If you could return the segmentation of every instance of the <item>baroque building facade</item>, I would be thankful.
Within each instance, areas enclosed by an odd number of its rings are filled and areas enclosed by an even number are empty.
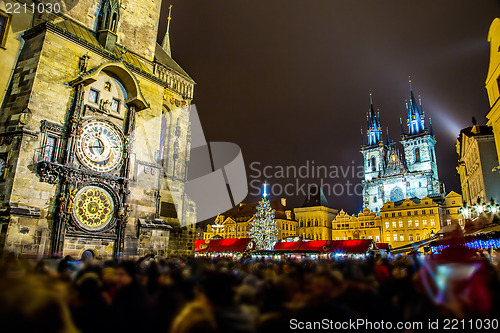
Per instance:
[[[193,97],[194,81],[171,57],[168,29],[161,46],[156,41],[162,0],[139,1],[135,0],[81,0],[64,7],[64,15],[34,13],[29,29],[22,33],[23,44],[16,59],[0,113],[0,162],[2,177],[0,184],[1,249],[39,256],[81,255],[85,253],[99,257],[152,254],[160,255],[193,253],[194,228],[184,221],[195,221],[196,207],[188,197],[175,205],[173,198],[176,193],[182,193],[189,159],[189,106]],[[17,21],[14,13],[11,23]]]
[[[489,67],[485,82],[485,88],[486,88],[489,101],[490,109],[486,116],[488,120],[487,125],[492,127],[494,136],[497,155],[497,165],[496,164],[495,169],[498,173],[500,166],[500,162],[498,159],[500,156],[500,93],[500,54],[498,51],[500,48],[500,18],[495,18],[490,27],[488,35],[488,41],[490,44],[490,58]]]
[[[259,203],[240,203],[239,205],[224,213],[217,216],[213,223],[207,225],[203,238],[207,239],[218,238],[250,238],[249,232],[252,226],[252,222],[257,212],[257,207]],[[278,230],[277,240],[280,241],[290,237],[295,237],[297,234],[297,222],[293,210],[286,205],[286,199],[282,198],[279,200],[270,200],[270,206],[275,212],[276,226]]]
[[[491,201],[500,202],[500,173],[492,171],[498,166],[498,159],[492,127],[477,125],[475,119],[473,126],[462,129],[456,143],[456,150],[458,157],[458,162],[457,171],[460,177],[461,188],[464,202],[470,207],[479,202],[485,203]]]
[[[382,237],[382,218],[367,208],[365,208],[356,216],[347,214],[343,209],[340,212],[332,222],[332,239],[335,240],[368,239],[372,239],[376,242],[383,242]]]
[[[395,202],[390,201],[385,203],[381,210],[382,222],[382,237],[383,241],[389,243],[394,248],[406,245],[429,238],[432,234],[436,233],[441,229],[440,214],[440,208],[438,203],[427,197],[420,199],[416,198],[410,199],[406,199]]]
[[[403,152],[397,147],[396,142],[390,142],[387,130],[387,140],[383,141],[379,112],[375,111],[371,94],[369,111],[367,115],[367,141],[365,145],[363,134],[361,150],[364,160],[363,198],[363,206],[378,214],[386,201],[394,202],[409,198],[420,198],[438,196],[444,191],[443,186],[438,177],[435,149],[436,140],[432,128],[432,123],[427,127],[421,101],[417,103],[410,83],[410,97],[406,104],[406,121],[407,131],[405,131],[401,121],[401,134],[399,143],[403,147]]]
[[[332,240],[332,234],[331,221],[338,215],[338,210],[330,207],[330,206],[320,186],[309,186],[310,190],[302,206],[294,209],[295,215],[298,222],[297,236],[304,240]]]

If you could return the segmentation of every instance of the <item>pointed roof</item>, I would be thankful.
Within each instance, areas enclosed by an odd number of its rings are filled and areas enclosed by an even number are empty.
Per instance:
[[[367,114],[367,127],[368,127],[367,131],[368,145],[375,145],[383,141],[381,128],[380,121],[380,117],[379,112],[375,112],[373,102],[372,95],[370,92],[370,106],[369,111]]]
[[[425,124],[425,118],[421,104],[421,98],[420,100],[420,106],[417,102],[412,89],[411,80],[409,80],[410,88],[410,97],[409,102],[406,103],[407,119],[407,123],[409,135],[416,135],[424,133],[426,131]]]
[[[330,208],[330,206],[326,198],[322,189],[322,188],[315,184],[311,184],[309,187],[309,192],[302,206],[300,207],[313,207],[322,206]]]
[[[169,35],[169,31],[171,19],[171,15],[172,5],[170,5],[169,8],[169,12],[168,19],[167,28],[163,41],[161,45],[162,48],[169,57],[171,57],[171,52]]]
[[[180,75],[184,77],[188,80],[194,83],[194,81],[176,62],[165,52],[161,46],[157,43],[156,45],[155,54],[155,61],[178,73]]]

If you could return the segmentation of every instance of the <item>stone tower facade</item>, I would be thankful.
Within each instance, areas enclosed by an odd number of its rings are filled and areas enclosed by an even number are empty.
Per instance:
[[[91,255],[102,258],[121,255],[136,256],[150,253],[158,255],[188,255],[194,251],[194,230],[188,221],[195,220],[196,206],[186,197],[175,208],[172,193],[183,192],[190,147],[189,106],[193,97],[194,81],[170,56],[170,49],[166,50],[156,42],[161,0],[80,0],[71,8],[66,8],[65,15],[34,16],[32,27],[23,33],[24,44],[20,52],[0,113],[0,163],[3,167],[0,184],[1,212],[1,249],[34,256]]]
[[[400,143],[403,148],[403,152],[401,152],[395,142],[390,141],[388,131],[386,141],[383,141],[379,114],[375,113],[372,98],[369,111],[367,115],[368,126],[367,135],[367,145],[362,137],[361,152],[364,158],[363,207],[378,214],[386,201],[397,202],[409,198],[419,198],[439,196],[444,190],[439,180],[434,147],[436,142],[431,123],[427,129],[421,101],[417,103],[411,88],[410,90],[410,98],[406,105],[407,118],[406,122],[407,132],[405,131],[401,121],[401,138]]]

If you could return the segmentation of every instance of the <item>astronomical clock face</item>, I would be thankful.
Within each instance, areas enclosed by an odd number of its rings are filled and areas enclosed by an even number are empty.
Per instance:
[[[112,219],[114,211],[114,203],[110,194],[105,190],[99,187],[93,186],[85,186],[76,193],[73,208],[73,215],[83,228],[90,230],[102,230],[109,222]]]
[[[99,121],[87,122],[82,128],[76,145],[78,158],[85,166],[94,171],[101,172],[108,172],[116,168],[121,162],[123,155],[123,141],[118,131],[111,125],[105,122]]]

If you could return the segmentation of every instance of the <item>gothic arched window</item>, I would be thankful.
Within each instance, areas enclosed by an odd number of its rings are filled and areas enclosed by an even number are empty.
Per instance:
[[[100,18],[98,25],[98,30],[109,30],[116,33],[118,22],[120,18],[120,3],[116,0],[104,0],[101,7]]]
[[[420,161],[420,149],[417,147],[414,152],[415,154],[415,163],[421,162]]]
[[[403,190],[399,187],[397,186],[393,188],[390,193],[390,201],[393,202],[397,202],[404,199],[404,195]]]
[[[372,157],[371,160],[372,171],[376,171],[376,161],[375,157]]]

